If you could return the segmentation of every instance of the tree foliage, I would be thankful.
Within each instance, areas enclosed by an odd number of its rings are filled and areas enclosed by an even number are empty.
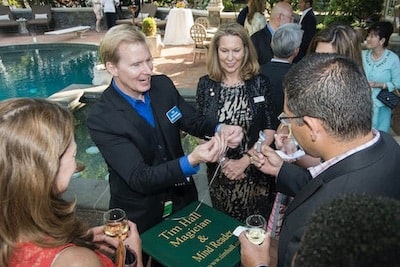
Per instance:
[[[339,0],[330,0],[330,4],[328,10],[329,13],[324,24],[328,24],[326,20],[335,20],[334,16],[338,20],[345,20],[353,22],[351,23],[356,23],[360,26],[365,26],[370,21],[375,21],[380,15],[383,9],[384,0],[345,0],[347,1]]]

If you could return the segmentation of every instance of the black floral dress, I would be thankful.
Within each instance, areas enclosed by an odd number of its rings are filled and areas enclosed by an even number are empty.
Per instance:
[[[269,83],[267,79],[262,76],[258,76],[253,79],[247,81],[243,84],[230,87],[227,87],[218,82],[212,81],[207,75],[200,78],[197,90],[197,110],[204,115],[212,117],[222,123],[238,125],[242,127],[244,132],[244,137],[240,146],[234,149],[229,149],[225,156],[230,159],[240,159],[246,151],[250,149],[258,139],[258,131],[266,129],[273,129],[272,122],[273,111],[272,110]],[[207,163],[207,175],[210,182],[214,174],[216,176],[209,189],[213,207],[237,219],[242,222],[251,214],[260,214],[268,219],[274,198],[274,178],[264,174],[251,164],[245,171],[246,178],[239,180],[230,180],[220,171],[216,174],[217,163]]]

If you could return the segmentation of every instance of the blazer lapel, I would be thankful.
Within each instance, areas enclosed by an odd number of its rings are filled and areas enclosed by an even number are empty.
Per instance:
[[[110,96],[108,97],[116,108],[118,110],[122,113],[125,118],[132,126],[135,130],[136,134],[134,135],[141,139],[136,141],[144,144],[148,143],[149,137],[153,136],[152,132],[152,128],[134,109],[114,88],[110,88],[109,92]]]
[[[385,152],[382,146],[383,140],[381,135],[379,140],[373,145],[363,150],[359,151],[352,155],[340,161],[334,165],[330,167],[319,175],[313,179],[297,194],[285,213],[285,217],[298,207],[298,206],[304,202],[323,186],[323,184],[329,183],[332,180],[347,173],[349,173],[366,167],[379,160],[379,158],[383,157]]]

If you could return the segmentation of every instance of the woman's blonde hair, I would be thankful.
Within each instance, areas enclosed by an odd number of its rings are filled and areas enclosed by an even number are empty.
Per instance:
[[[73,118],[70,112],[57,104],[41,99],[30,99],[21,98],[7,100],[0,102],[0,201],[1,205],[0,228],[0,266],[7,266],[13,249],[21,239],[32,242],[40,246],[52,247],[80,240],[91,240],[87,227],[80,222],[75,215],[75,203],[67,202],[60,197],[60,193],[56,191],[55,180],[60,166],[60,158],[66,150],[73,138],[74,130]]]
[[[259,64],[257,60],[257,54],[252,42],[246,31],[243,26],[235,22],[236,23],[232,23],[222,24],[218,29],[211,42],[207,62],[207,66],[209,77],[213,80],[220,82],[224,76],[223,70],[222,70],[218,56],[219,40],[224,36],[237,36],[242,40],[244,48],[244,56],[243,61],[241,67],[241,77],[243,80],[247,80],[253,77],[259,73]]]

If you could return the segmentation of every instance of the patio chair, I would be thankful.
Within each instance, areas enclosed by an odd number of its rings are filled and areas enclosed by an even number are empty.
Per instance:
[[[18,23],[14,18],[14,17],[9,7],[10,6],[6,6],[0,5],[0,28],[7,28],[18,27],[19,24]]]
[[[195,23],[196,23],[200,24],[204,26],[206,30],[210,27],[210,23],[207,17],[197,17],[194,22]]]
[[[51,5],[43,5],[45,6],[39,5],[33,5],[32,7],[31,5],[32,14],[32,18],[27,22],[28,26],[32,26],[36,28],[39,26],[40,27],[47,27],[48,30],[50,30],[50,25],[52,21]]]
[[[194,64],[197,56],[198,54],[200,60],[202,54],[208,55],[207,54],[210,42],[206,40],[207,38],[207,34],[206,29],[203,25],[196,23],[190,28],[190,35],[193,40],[195,44],[193,52],[194,52],[193,62]]]
[[[211,40],[216,32],[218,28],[216,27],[212,27],[210,26],[210,22],[208,18],[206,17],[197,17],[194,22],[202,25],[205,27],[207,33],[207,37],[206,40]]]

